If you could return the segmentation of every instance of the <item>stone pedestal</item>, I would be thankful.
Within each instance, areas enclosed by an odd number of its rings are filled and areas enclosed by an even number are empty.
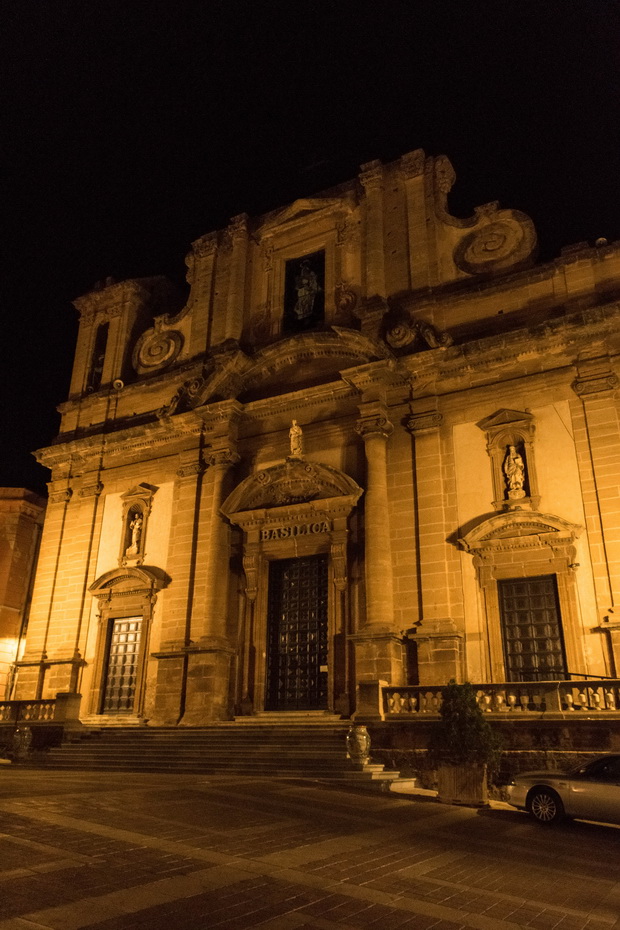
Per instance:
[[[185,672],[184,667],[186,659],[184,651],[157,652],[154,657],[158,660],[154,707],[149,722],[150,726],[176,726],[182,714],[182,702]]]
[[[366,629],[359,633],[353,634],[350,638],[355,647],[356,667],[356,677],[358,682],[372,681],[380,679],[394,685],[400,685],[404,684],[403,644],[400,636],[389,631],[374,631]]]
[[[188,660],[185,711],[180,723],[184,726],[199,726],[214,720],[230,719],[228,695],[232,649],[225,643],[205,641],[190,649],[187,655]]]
[[[463,634],[459,632],[454,621],[448,617],[443,619],[423,621],[418,629],[415,639],[418,646],[418,659],[419,681],[420,685],[444,685],[452,679],[458,682],[462,682],[462,646]]]

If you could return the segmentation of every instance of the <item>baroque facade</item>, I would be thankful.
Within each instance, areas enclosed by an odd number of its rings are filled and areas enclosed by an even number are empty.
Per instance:
[[[356,180],[260,217],[235,216],[228,227],[197,239],[187,259],[189,297],[179,310],[163,277],[108,283],[75,301],[81,321],[71,386],[57,441],[36,455],[51,471],[50,496],[25,652],[18,664],[17,697],[49,698],[60,692],[82,693],[82,720],[148,721],[150,725],[196,725],[248,714],[320,711],[361,715],[380,681],[400,700],[406,686],[438,687],[452,678],[492,685],[509,701],[514,683],[612,680],[620,676],[620,625],[612,614],[620,592],[620,526],[618,404],[620,248],[603,242],[566,248],[556,261],[536,266],[536,233],[526,214],[487,203],[466,220],[449,215],[446,199],[455,179],[450,160],[417,150],[390,164],[367,163]]]

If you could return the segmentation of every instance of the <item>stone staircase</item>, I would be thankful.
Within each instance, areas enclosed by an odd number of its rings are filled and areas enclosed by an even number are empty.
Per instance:
[[[227,774],[278,777],[299,777],[327,779],[347,779],[359,782],[385,782],[386,786],[400,776],[397,771],[386,771],[383,765],[360,765],[348,760],[345,743],[349,722],[326,715],[296,714],[265,714],[197,728],[159,728],[120,726],[90,729],[59,747],[51,748],[44,759],[46,768],[71,770],[186,773],[191,774]]]

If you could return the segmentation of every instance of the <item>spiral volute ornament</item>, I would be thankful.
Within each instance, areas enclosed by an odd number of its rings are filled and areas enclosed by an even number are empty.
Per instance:
[[[145,374],[160,370],[172,364],[180,353],[183,343],[182,334],[175,330],[165,330],[161,328],[152,328],[144,333],[138,340],[134,349],[132,361],[134,368],[138,374]]]

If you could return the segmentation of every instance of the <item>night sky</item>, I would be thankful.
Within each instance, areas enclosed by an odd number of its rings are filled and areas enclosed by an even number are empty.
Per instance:
[[[451,157],[458,178],[449,202],[452,213],[467,217],[476,205],[493,200],[529,213],[538,229],[541,261],[557,256],[562,246],[598,237],[620,240],[620,4],[615,0],[384,0],[373,4],[360,0],[203,0],[56,0],[0,1],[0,70],[3,246],[0,436],[0,484],[44,490],[48,474],[29,453],[49,443],[59,428],[55,406],[67,396],[78,318],[70,302],[100,279],[165,274],[184,286],[184,257],[193,238],[225,225],[237,213],[259,214],[356,176],[360,164],[375,158],[388,161],[416,148]]]

